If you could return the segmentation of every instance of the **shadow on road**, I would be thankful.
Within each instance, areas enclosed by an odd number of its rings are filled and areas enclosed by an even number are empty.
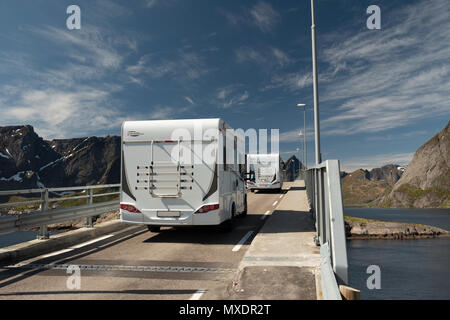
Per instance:
[[[259,233],[288,233],[311,232],[315,232],[315,223],[311,213],[306,211],[279,210],[275,210],[270,217],[270,223],[260,230]]]
[[[291,187],[290,189],[291,191],[302,190],[306,190],[306,187],[300,187],[296,186],[298,187]]]
[[[234,222],[234,226],[232,231],[225,231],[219,226],[196,226],[174,227],[162,227],[160,232],[156,234],[152,233],[149,233],[149,238],[144,241],[144,243],[180,243],[184,244],[188,243],[192,244],[215,245],[219,244],[228,245],[235,245],[249,230],[258,231],[262,224],[261,221],[262,214],[249,214],[246,218],[237,217]]]
[[[275,189],[257,189],[259,190],[255,190],[254,193],[259,194],[284,194],[288,191],[287,190],[283,190],[280,192],[279,190]]]

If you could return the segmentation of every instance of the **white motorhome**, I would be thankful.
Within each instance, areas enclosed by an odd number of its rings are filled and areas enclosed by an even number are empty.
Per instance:
[[[123,123],[121,133],[121,178],[120,217],[122,222],[147,225],[150,231],[155,232],[162,226],[220,225],[230,231],[236,216],[247,214],[247,204],[244,174],[242,167],[245,163],[245,154],[238,150],[237,143],[239,138],[230,132],[228,124],[221,119],[195,119],[186,120],[127,121]]]
[[[255,190],[274,189],[281,191],[283,179],[280,168],[281,168],[281,158],[279,154],[247,154],[247,172],[248,174],[247,187],[252,193]]]

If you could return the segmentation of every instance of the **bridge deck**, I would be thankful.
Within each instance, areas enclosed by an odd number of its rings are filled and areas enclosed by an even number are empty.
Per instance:
[[[237,219],[233,232],[219,232],[215,228],[203,227],[182,229],[164,228],[161,233],[151,233],[143,226],[128,226],[84,243],[73,242],[66,248],[50,252],[46,250],[17,265],[0,265],[0,299],[193,299],[315,299],[315,284],[313,271],[318,264],[319,250],[313,244],[314,228],[308,209],[302,180],[286,185],[291,190],[282,193],[258,192],[248,194],[248,216],[244,219]],[[67,285],[72,273],[66,271],[68,265],[80,266],[81,285],[75,289]],[[33,247],[35,241],[19,245],[21,249]],[[45,240],[41,246],[52,245],[54,239]],[[237,279],[238,285],[233,286]]]
[[[278,205],[275,210],[255,237],[239,265],[239,273],[237,279],[237,284],[231,292],[231,299],[317,299],[315,274],[319,272],[320,260],[320,249],[314,244],[315,226],[310,212],[303,181],[298,180],[287,184],[289,189]]]

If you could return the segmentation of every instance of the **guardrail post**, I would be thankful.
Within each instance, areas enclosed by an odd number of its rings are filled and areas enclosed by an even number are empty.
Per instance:
[[[48,210],[48,204],[49,194],[48,189],[45,189],[41,194],[41,201],[42,199],[41,208],[40,212],[44,212]],[[49,237],[49,235],[47,225],[41,225],[39,231],[39,235],[38,233],[37,239],[41,240],[48,239]]]
[[[348,266],[345,231],[345,224],[343,210],[340,175],[339,160],[329,160],[327,163],[327,169],[330,173],[328,177],[328,184],[330,188],[329,196],[330,195],[329,203],[330,209],[330,235],[333,240],[332,244],[330,247],[331,257],[334,271],[339,281],[344,283],[348,283]]]
[[[316,226],[316,234],[315,239],[316,245],[321,245],[321,254],[327,258],[327,267],[328,279],[327,281],[322,273],[322,281],[329,282],[332,277],[333,282],[332,287],[335,292],[339,291],[336,283],[348,283],[348,267],[345,232],[345,224],[343,211],[342,194],[342,189],[340,177],[340,169],[338,160],[328,160],[313,168],[309,168],[306,183],[308,194],[314,214]]]
[[[318,209],[317,202],[316,202],[318,198],[317,193],[317,175],[318,169],[310,169],[309,180],[311,184],[310,188],[311,202],[311,206],[313,206],[313,212],[315,223],[315,225],[317,232],[314,238],[315,244],[320,247],[320,217]]]
[[[90,205],[94,204],[93,203],[93,189],[87,189],[88,196],[87,200],[87,204]],[[86,219],[86,227],[91,228],[93,227],[93,218],[92,216],[88,216]]]
[[[315,189],[315,205],[316,217],[318,220],[318,236],[319,242],[321,245],[324,241],[323,224],[323,215],[322,208],[320,203],[321,199],[321,191],[320,186],[321,174],[321,170],[322,169],[318,168],[315,171],[314,177],[315,183],[314,185]]]

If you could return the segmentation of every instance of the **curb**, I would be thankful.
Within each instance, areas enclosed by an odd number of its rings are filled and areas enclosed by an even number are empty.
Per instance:
[[[119,220],[113,220],[98,224],[91,228],[84,227],[79,229],[61,233],[54,235],[50,238],[45,240],[33,240],[0,249],[0,265],[7,265],[15,263],[38,256],[44,254],[59,250],[96,238],[100,236],[126,228],[128,225],[124,224]]]

